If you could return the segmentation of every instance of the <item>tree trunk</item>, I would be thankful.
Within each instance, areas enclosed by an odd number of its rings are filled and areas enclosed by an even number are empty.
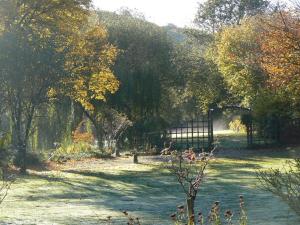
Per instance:
[[[87,111],[82,108],[84,111],[84,112],[87,117],[92,123],[95,129],[96,136],[98,143],[97,143],[99,150],[103,149],[103,131],[101,126],[97,120],[95,119],[95,115],[93,114],[91,114]]]
[[[23,175],[25,175],[27,171],[27,151],[26,144],[23,143],[21,146],[19,146],[18,152],[19,150],[20,164],[20,173]]]
[[[103,137],[102,133],[101,128],[98,127],[96,123],[94,123],[95,128],[96,136],[98,143],[97,142],[98,148],[99,150],[103,150]]]
[[[134,164],[138,164],[138,154],[137,153],[133,153],[133,162]]]
[[[13,142],[14,146],[17,151],[16,160],[16,165],[19,166],[20,170],[20,173],[24,175],[25,173],[26,175],[27,166],[26,161],[27,163],[26,157],[27,151],[26,141],[24,141],[25,138],[20,123],[19,124],[20,119],[19,117],[16,121],[18,122],[14,124],[13,129]]]
[[[187,199],[187,205],[188,221],[188,225],[195,225],[195,220],[194,207],[194,203],[195,199],[192,197],[191,197]]]
[[[116,157],[120,157],[120,150],[119,146],[120,148],[119,144],[116,143],[115,148],[114,156]]]
[[[20,101],[19,99],[15,105],[14,104],[12,110],[13,132],[13,141],[18,152],[17,159],[19,163],[20,169],[20,173],[22,174],[26,174],[27,166],[27,146],[30,135],[30,134],[33,118],[35,111],[35,105],[31,103],[30,109],[26,111],[22,106],[20,103],[21,99]],[[22,118],[26,118],[24,119],[22,121]]]

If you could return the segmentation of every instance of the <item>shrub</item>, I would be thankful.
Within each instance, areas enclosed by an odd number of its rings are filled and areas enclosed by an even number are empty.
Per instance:
[[[77,143],[87,143],[92,144],[95,140],[94,136],[91,132],[87,131],[87,122],[84,120],[78,125],[74,132],[72,132],[72,137],[74,142]]]
[[[253,104],[252,111],[253,109],[253,119],[255,124],[256,124],[258,135],[267,140],[281,141],[279,136],[282,123],[287,120],[293,118],[293,112],[295,112],[295,109],[290,101],[289,97],[283,94],[277,93],[276,94],[270,91],[264,91],[257,96]]]
[[[3,202],[7,195],[11,185],[13,181],[13,177],[8,175],[8,168],[11,156],[10,155],[8,152],[9,145],[10,141],[10,135],[9,134],[2,136],[0,139],[0,204]]]
[[[204,152],[197,154],[192,150],[194,149],[190,149],[183,152],[177,151],[171,151],[171,156],[166,158],[169,163],[165,166],[176,178],[186,196],[188,217],[188,225],[193,225],[195,218],[193,217],[195,213],[194,210],[194,205],[199,189],[202,184],[204,180],[206,170],[208,166],[213,158],[213,153],[215,149],[213,149],[210,153]]]
[[[289,205],[291,209],[293,209],[300,216],[300,159],[296,159],[287,161],[283,169],[270,169],[266,171],[258,171],[258,177],[260,181],[261,188],[270,192],[278,196]]]
[[[7,195],[13,181],[14,181],[14,177],[12,176],[8,176],[7,172],[1,168],[0,169],[0,205],[3,202]]]
[[[237,133],[245,133],[247,129],[246,128],[246,127],[242,122],[240,119],[236,119],[232,121],[229,124],[229,129]]]
[[[53,161],[61,163],[65,162],[69,160],[78,160],[86,158],[90,158],[94,157],[99,158],[106,157],[110,156],[110,153],[104,151],[100,151],[97,147],[85,142],[77,142],[79,143],[64,144],[55,150],[52,154],[50,158],[51,161]]]

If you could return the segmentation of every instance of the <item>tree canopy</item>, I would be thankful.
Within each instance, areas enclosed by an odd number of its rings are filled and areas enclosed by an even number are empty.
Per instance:
[[[263,12],[266,10],[270,2],[266,0],[208,0],[203,3],[199,3],[198,11],[195,19],[195,23],[200,27],[208,30],[213,33],[217,31],[221,28],[229,25],[240,24],[242,20],[246,17],[252,16]]]

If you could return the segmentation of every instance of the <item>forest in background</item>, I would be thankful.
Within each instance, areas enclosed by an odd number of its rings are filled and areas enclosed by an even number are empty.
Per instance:
[[[21,168],[21,172],[25,173],[28,164],[43,159],[52,159],[65,160],[66,156],[79,151],[79,157],[110,155],[113,145],[117,149],[138,149],[144,134],[164,131],[168,127],[180,120],[214,108],[230,105],[251,108],[254,119],[264,129],[270,130],[275,121],[299,118],[300,78],[300,37],[299,4],[295,3],[293,8],[271,4],[266,0],[244,1],[215,1],[209,0],[199,5],[198,13],[195,19],[195,28],[179,28],[171,24],[165,27],[160,27],[145,20],[143,14],[127,9],[114,13],[95,10],[89,0],[49,0],[43,1],[25,0],[2,0],[0,4],[0,83],[1,143],[1,163],[6,165],[12,163]]]

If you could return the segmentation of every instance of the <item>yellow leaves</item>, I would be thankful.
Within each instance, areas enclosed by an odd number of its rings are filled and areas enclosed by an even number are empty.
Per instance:
[[[57,92],[54,88],[50,88],[48,91],[47,96],[51,99],[52,99],[56,98],[57,94]]]
[[[74,100],[82,105],[85,109],[91,111],[95,109],[91,101],[94,100],[106,101],[106,97],[105,97],[107,93],[114,93],[118,90],[119,86],[119,82],[114,75],[110,70],[106,70],[101,72],[98,74],[94,74],[90,77],[79,77],[72,82],[69,83],[69,85],[72,85],[71,92],[69,95]]]
[[[65,67],[72,75],[73,78],[68,80],[67,84],[68,96],[72,97],[72,99],[80,103],[86,110],[94,110],[94,100],[105,101],[107,93],[115,93],[119,87],[119,82],[114,75],[110,68],[114,63],[118,53],[118,49],[112,45],[108,43],[106,29],[101,26],[97,26],[95,27],[89,27],[78,36],[72,40],[72,46],[71,51],[68,52]]]
[[[119,52],[119,50],[114,46],[110,44],[107,44],[100,53],[99,58],[99,59],[103,65],[110,66],[114,65],[115,61],[116,58]]]
[[[118,90],[119,86],[119,81],[118,81],[110,70],[104,70],[106,71],[102,71],[98,74],[93,74],[89,82],[89,90],[93,93],[91,97],[98,100],[105,100],[105,95],[107,92],[110,93],[114,93]]]

